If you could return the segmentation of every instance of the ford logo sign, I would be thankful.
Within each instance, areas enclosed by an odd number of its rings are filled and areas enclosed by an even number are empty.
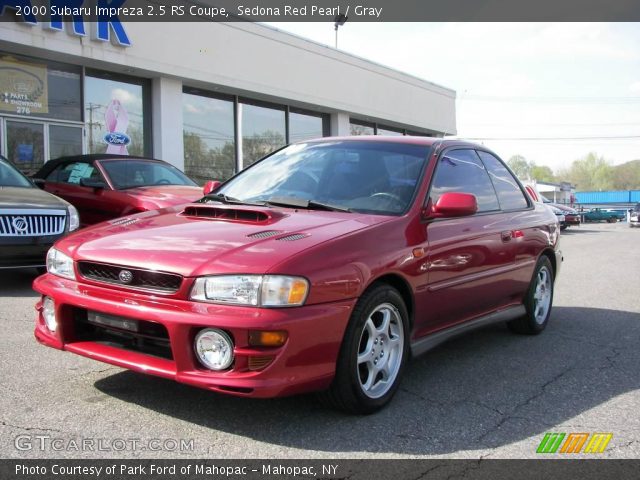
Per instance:
[[[114,132],[112,133],[108,133],[103,137],[105,142],[108,144],[116,146],[126,146],[130,144],[131,140],[129,136],[123,133]]]

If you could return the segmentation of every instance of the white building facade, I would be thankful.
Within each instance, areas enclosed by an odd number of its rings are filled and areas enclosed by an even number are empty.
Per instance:
[[[260,24],[243,22],[223,23],[201,22],[158,23],[130,22],[119,26],[82,23],[29,23],[16,19],[0,22],[0,151],[26,173],[33,173],[48,159],[83,153],[119,153],[160,158],[177,166],[197,181],[226,178],[271,151],[291,142],[331,135],[375,134],[440,136],[456,133],[455,91]]]

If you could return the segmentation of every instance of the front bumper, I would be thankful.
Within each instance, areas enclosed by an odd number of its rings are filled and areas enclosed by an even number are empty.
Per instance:
[[[558,276],[560,272],[564,258],[561,250],[557,249],[556,251],[555,249],[555,259],[556,257],[555,265],[556,263],[555,267],[554,282]]]
[[[42,316],[42,298],[36,306],[37,313],[35,337],[42,344],[135,371],[172,379],[179,382],[219,392],[252,397],[270,397],[290,395],[327,388],[333,378],[342,339],[356,299],[350,299],[333,303],[282,309],[269,309],[207,304],[143,294],[118,291],[106,287],[83,284],[47,274],[35,279],[33,286],[38,293],[54,299],[58,327],[54,335],[48,330]],[[166,328],[171,353],[169,358],[129,349],[107,342],[84,338],[80,333],[80,320],[87,311],[133,320]],[[222,372],[213,372],[200,365],[193,351],[194,338],[198,331],[206,327],[219,328],[227,332],[234,341],[235,362],[230,369]],[[281,348],[255,347],[248,345],[249,330],[286,330],[289,338]],[[261,362],[266,364],[265,368],[255,369]]]
[[[4,241],[0,242],[0,269],[8,269],[28,267],[44,267],[46,264],[46,257],[48,249],[53,245],[55,238],[52,239],[34,238],[26,238],[22,239],[18,238],[3,239]]]

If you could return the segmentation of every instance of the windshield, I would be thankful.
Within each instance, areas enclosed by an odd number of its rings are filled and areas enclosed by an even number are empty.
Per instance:
[[[352,211],[377,214],[399,214],[408,209],[430,149],[426,146],[378,141],[345,141],[338,141],[290,145],[244,171],[224,185],[217,193],[241,201],[251,203],[271,202],[278,205],[305,205],[309,208],[325,206]]]
[[[196,184],[178,169],[168,164],[158,162],[132,159],[124,160],[110,160],[100,162],[115,189],[125,189],[139,187],[161,185],[179,185],[196,186]]]
[[[9,187],[15,187],[32,188],[33,186],[30,181],[13,166],[9,162],[2,158],[0,158],[0,186]]]

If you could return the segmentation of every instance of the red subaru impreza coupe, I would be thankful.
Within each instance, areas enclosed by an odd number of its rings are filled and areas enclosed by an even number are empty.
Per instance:
[[[507,321],[513,332],[539,334],[549,322],[555,281],[562,261],[558,222],[549,209],[528,199],[521,184],[497,156],[483,147],[460,141],[406,137],[328,138],[290,145],[252,165],[197,202],[159,212],[145,212],[88,228],[57,242],[48,255],[48,273],[36,279],[33,286],[42,296],[37,305],[36,338],[43,344],[122,367],[215,391],[239,396],[272,397],[319,390],[331,404],[351,412],[372,413],[388,403],[396,391],[408,360],[453,336],[490,323]]]

